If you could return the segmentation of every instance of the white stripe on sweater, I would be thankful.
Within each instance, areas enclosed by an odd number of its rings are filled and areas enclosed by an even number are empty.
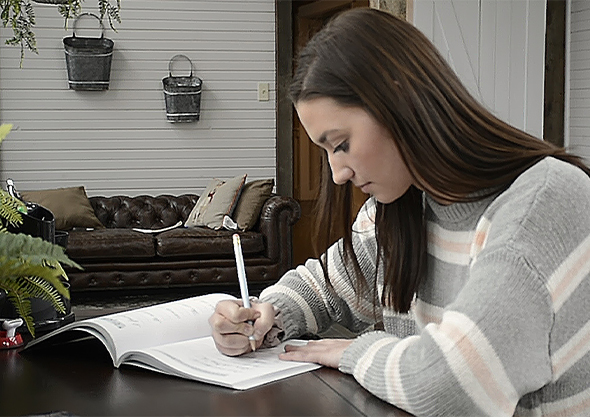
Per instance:
[[[361,384],[365,384],[365,377],[367,373],[369,368],[373,363],[373,361],[377,353],[381,348],[390,344],[396,343],[400,339],[392,338],[383,338],[372,344],[363,355],[359,359],[357,363],[353,372],[354,376]]]
[[[415,303],[415,312],[416,324],[422,329],[429,323],[441,324],[444,308],[425,302],[424,300],[418,298]]]
[[[308,331],[314,333],[318,331],[318,325],[315,319],[315,317],[310,307],[301,296],[297,292],[290,288],[279,284],[277,284],[272,287],[273,290],[272,293],[279,293],[283,294],[293,300],[296,305],[302,309],[305,319],[306,323],[306,327]]]
[[[419,340],[419,336],[410,336],[399,341],[388,356],[385,367],[386,373],[386,379],[390,382],[386,384],[388,401],[407,411],[412,412],[412,410],[406,396],[402,383],[402,378],[400,372],[400,360],[402,355],[406,348],[418,340]]]
[[[590,236],[588,236],[566,259],[551,276],[548,282],[549,289],[554,305],[554,311],[557,312],[582,281],[590,272]]]
[[[440,348],[452,372],[465,392],[482,411],[494,416],[512,416],[519,397],[493,347],[482,332],[473,321],[463,314],[447,310],[440,325],[430,324],[424,329],[429,333]]]
[[[553,375],[553,379],[556,380],[560,377],[580,359],[590,351],[590,322],[587,322],[580,330],[551,356]]]
[[[470,250],[474,235],[473,232],[460,231],[452,231],[444,229],[435,223],[428,222],[428,243],[427,250],[429,254],[440,260],[451,264],[460,265],[469,265],[470,261]]]
[[[374,307],[372,302],[366,298],[362,297],[359,299],[356,294],[352,281],[346,279],[342,279],[338,280],[331,280],[333,286],[339,296],[351,307],[352,311],[356,318],[366,322],[371,320],[373,316]],[[335,258],[331,256],[328,265],[328,276],[331,277],[344,275],[346,273],[343,269],[340,258]],[[327,300],[323,299],[324,303],[327,305]],[[349,272],[352,274],[355,272],[351,271]],[[340,263],[336,266],[336,262]]]

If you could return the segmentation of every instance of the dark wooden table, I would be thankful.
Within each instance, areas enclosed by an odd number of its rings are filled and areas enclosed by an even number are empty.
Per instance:
[[[21,416],[63,412],[59,415],[142,416],[294,416],[408,416],[410,415],[380,400],[361,387],[352,377],[332,369],[324,368],[244,391],[238,391],[164,375],[130,366],[115,369],[106,350],[98,341],[84,341],[65,347],[56,346],[43,350],[19,353],[20,349],[0,350],[0,415]]]

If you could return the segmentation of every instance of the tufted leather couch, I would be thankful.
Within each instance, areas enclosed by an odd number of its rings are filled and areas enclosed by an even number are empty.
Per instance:
[[[222,290],[235,290],[237,286],[237,276],[231,231],[225,230],[216,231],[205,227],[189,228],[182,227],[155,234],[148,234],[135,231],[131,228],[158,229],[173,225],[179,221],[185,221],[198,199],[198,195],[187,194],[178,196],[167,195],[130,197],[126,196],[102,197],[89,197],[90,202],[98,219],[105,225],[105,229],[75,229],[69,232],[66,254],[82,266],[85,270],[67,269],[72,294],[107,290],[176,289],[202,287],[218,287]],[[240,233],[246,271],[250,285],[266,285],[275,281],[291,267],[292,257],[291,228],[300,218],[300,205],[292,198],[273,195],[265,202],[257,223],[252,230]]]

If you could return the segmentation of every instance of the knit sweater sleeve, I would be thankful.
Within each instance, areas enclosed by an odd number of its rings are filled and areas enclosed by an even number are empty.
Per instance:
[[[374,288],[376,249],[374,221],[375,205],[373,199],[369,199],[361,208],[353,225],[352,241],[354,250],[360,265],[368,280],[367,291],[359,297],[354,286],[352,274],[348,272],[351,268],[347,267],[342,255],[343,248],[341,239],[328,249],[328,274],[331,286],[327,284],[320,262],[315,259],[310,259],[304,264],[288,272],[275,284],[265,289],[260,296],[261,301],[271,303],[280,310],[285,340],[305,334],[316,334],[325,330],[333,323],[337,322],[354,332],[358,332],[381,320],[381,309],[375,306]]]

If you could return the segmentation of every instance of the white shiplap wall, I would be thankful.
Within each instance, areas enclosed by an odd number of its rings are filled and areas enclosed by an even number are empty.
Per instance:
[[[275,177],[276,166],[275,89],[275,17],[274,0],[123,0],[121,13],[122,23],[117,25],[117,33],[108,28],[104,34],[115,42],[109,90],[100,92],[69,91],[62,39],[72,31],[64,31],[63,20],[52,5],[36,5],[38,56],[27,52],[21,70],[19,66],[19,48],[5,46],[4,41],[12,35],[10,29],[0,28],[0,122],[15,124],[14,130],[1,145],[0,164],[2,187],[6,178],[13,178],[20,190],[27,190],[84,185],[89,195],[146,194],[201,192],[212,177],[226,178],[245,173],[249,179]],[[192,60],[195,74],[203,79],[200,122],[173,124],[166,121],[161,79],[168,75],[168,62],[176,54],[185,54]],[[80,20],[77,36],[98,36],[97,22],[90,18]],[[268,82],[270,86],[270,101],[257,101],[258,82]],[[174,75],[188,74],[188,63],[179,60],[174,66]],[[96,0],[86,0],[83,11],[96,12]]]
[[[590,28],[590,2],[585,1],[571,1],[569,9],[569,30],[567,35],[569,54],[569,71],[566,71],[566,134],[565,143],[569,150],[584,157],[586,162],[590,162]]]

